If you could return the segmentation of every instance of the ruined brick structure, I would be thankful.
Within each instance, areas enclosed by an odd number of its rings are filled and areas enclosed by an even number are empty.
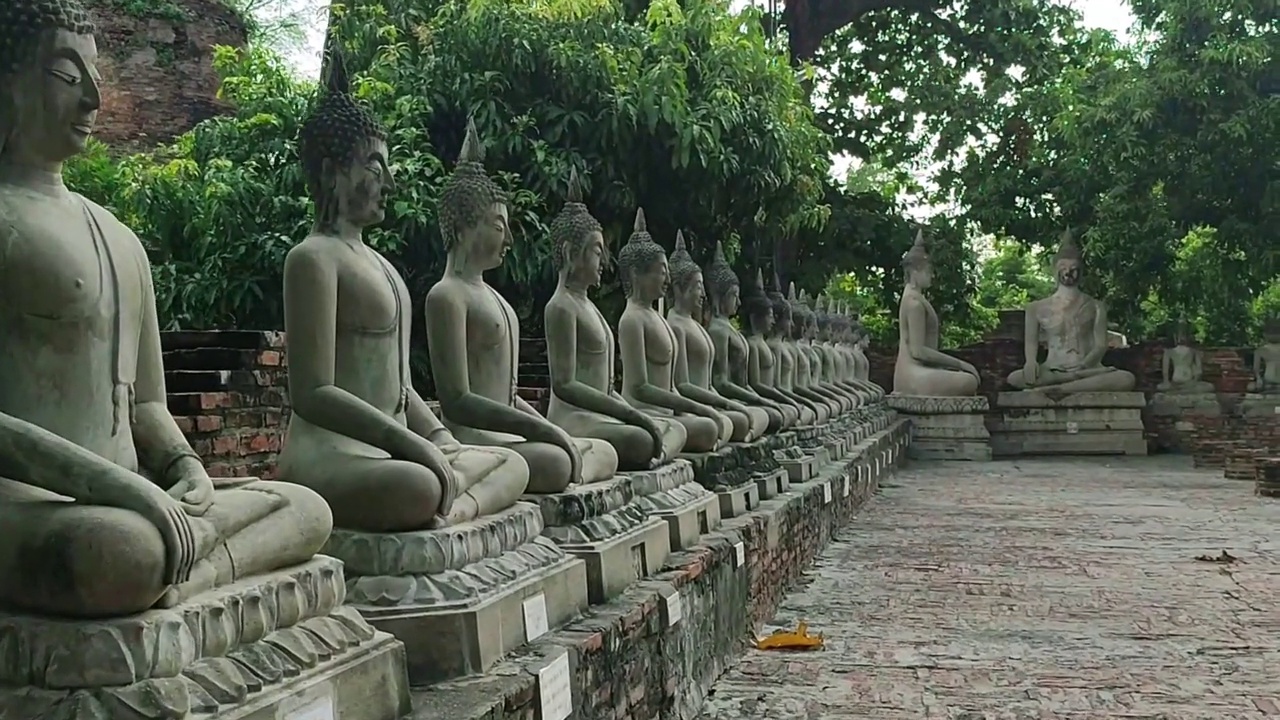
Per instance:
[[[213,49],[217,44],[243,48],[248,38],[244,21],[218,0],[85,0],[96,25],[100,57],[99,68],[104,78],[103,106],[98,119],[97,137],[118,150],[142,150],[176,137],[206,119],[229,110],[217,97],[219,80],[212,66]]]

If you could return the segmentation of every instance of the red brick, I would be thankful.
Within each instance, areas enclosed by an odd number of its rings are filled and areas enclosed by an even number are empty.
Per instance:
[[[207,415],[195,418],[195,429],[199,432],[214,432],[220,430],[223,426],[223,421],[222,417],[214,415]]]
[[[233,403],[231,393],[225,392],[214,392],[210,393],[200,393],[200,407],[203,409],[214,409],[231,407]]]

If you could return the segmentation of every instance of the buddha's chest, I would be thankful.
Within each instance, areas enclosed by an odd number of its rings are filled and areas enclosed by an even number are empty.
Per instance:
[[[577,346],[579,351],[592,355],[608,355],[614,344],[614,335],[611,329],[598,309],[588,301],[575,309],[576,318]]]
[[[518,319],[511,307],[501,295],[487,285],[468,289],[467,330],[469,345],[484,350],[509,349],[519,333]],[[476,358],[488,362],[484,358]]]
[[[412,314],[407,288],[398,274],[380,258],[367,257],[357,259],[345,266],[339,280],[339,299],[337,314],[339,326],[366,332],[386,332],[396,329],[398,324],[403,324]]]
[[[703,327],[694,323],[690,323],[685,332],[685,347],[689,364],[701,367],[708,365],[712,362],[714,350],[711,337]]]
[[[667,322],[655,312],[647,313],[643,319],[643,329],[645,341],[645,356],[650,363],[661,365],[670,363],[673,357],[675,348],[673,333]]]

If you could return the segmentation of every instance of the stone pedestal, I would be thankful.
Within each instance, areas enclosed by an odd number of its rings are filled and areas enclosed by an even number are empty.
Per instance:
[[[1240,413],[1245,417],[1274,417],[1280,421],[1280,393],[1247,393],[1243,398],[1240,404]]]
[[[572,486],[566,492],[546,495],[526,495],[524,501],[538,504],[544,525],[543,535],[553,540],[562,549],[586,563],[588,596],[593,604],[603,603],[621,593],[633,583],[662,567],[670,551],[666,522],[651,516],[638,500],[632,477],[620,475],[603,482]]]
[[[377,534],[335,529],[325,551],[345,561],[348,600],[376,627],[397,636],[406,646],[410,680],[415,684],[424,684],[484,671],[545,629],[559,627],[579,614],[587,606],[586,569],[583,561],[572,557],[542,534],[544,525],[538,506],[521,502],[501,513],[441,530]],[[526,601],[536,604],[547,628],[528,627]]]
[[[1003,458],[1030,455],[1146,455],[1147,447],[1141,414],[1147,403],[1142,392],[1097,392],[1060,395],[1047,390],[1000,392],[996,401],[1000,416],[991,438],[992,453]]]
[[[758,475],[778,470],[778,465],[762,440],[752,443],[732,443],[713,453],[685,454],[680,457],[693,466],[694,480],[717,495],[722,519],[736,517],[757,509],[762,497],[757,481]]]
[[[762,473],[757,475],[756,482],[761,499],[766,500],[787,493],[790,488],[790,479],[786,471],[780,468],[771,472]]]
[[[1151,425],[1160,447],[1178,450],[1189,450],[1189,441],[1206,422],[1213,423],[1224,414],[1225,400],[1214,393],[1156,393],[1150,400],[1147,411],[1151,417]]]
[[[306,564],[244,580],[199,596],[177,607],[117,619],[73,621],[0,613],[0,717],[27,720],[154,720],[214,716],[222,720],[274,720],[281,717],[339,717],[343,720],[398,720],[410,711],[404,647],[395,638],[370,626],[352,607],[343,605],[345,591],[342,563],[319,555]]]
[[[670,546],[672,550],[684,550],[695,546],[701,536],[719,527],[721,523],[719,497],[695,481],[693,466],[685,459],[676,459],[656,469],[624,473],[632,481],[638,504],[646,513],[667,523]]]
[[[989,433],[985,425],[985,415],[990,408],[986,396],[960,397],[939,397],[890,394],[887,403],[901,415],[910,419],[912,441],[907,453],[911,459],[968,460],[990,460],[992,455]]]

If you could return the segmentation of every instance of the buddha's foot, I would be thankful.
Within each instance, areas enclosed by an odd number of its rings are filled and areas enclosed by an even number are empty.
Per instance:
[[[188,580],[184,582],[170,586],[156,603],[155,607],[163,609],[172,608],[204,592],[210,591],[219,586],[217,568],[210,560],[206,559],[196,563]]]

